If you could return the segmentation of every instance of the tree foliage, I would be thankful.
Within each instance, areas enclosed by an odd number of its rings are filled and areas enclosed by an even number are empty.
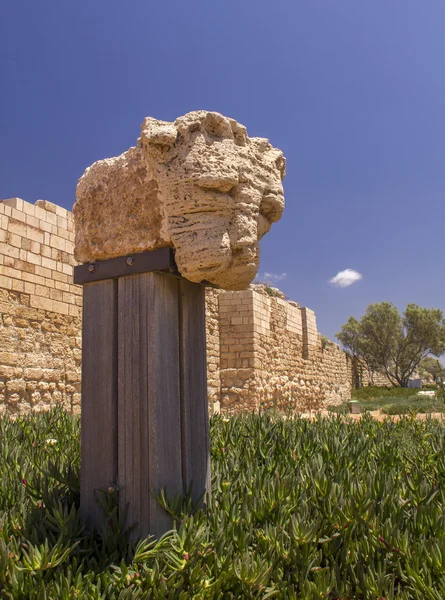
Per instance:
[[[415,304],[408,304],[404,313],[400,314],[396,306],[388,302],[370,304],[367,308],[364,316],[359,321],[354,317],[350,317],[337,336],[344,347],[348,351],[371,371],[379,370],[385,372],[392,384],[406,387],[410,378],[422,360],[430,355],[439,356],[445,352],[445,321],[441,309],[434,309],[422,308]]]

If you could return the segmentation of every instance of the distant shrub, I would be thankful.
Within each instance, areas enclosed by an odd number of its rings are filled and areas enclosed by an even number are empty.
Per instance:
[[[436,384],[426,384],[422,385],[422,390],[431,391],[435,391],[438,389],[438,385]]]
[[[444,405],[440,401],[428,400],[417,403],[400,402],[396,404],[389,404],[382,407],[381,409],[384,414],[391,415],[399,415],[412,413],[422,413],[424,414],[442,412],[444,411]]]
[[[408,397],[416,395],[419,390],[417,389],[406,388],[390,386],[385,387],[383,386],[369,386],[358,389],[354,389],[352,392],[352,398],[359,400],[361,399],[366,400],[374,398],[381,398],[386,396],[397,397]]]
[[[391,415],[403,415],[411,413],[414,410],[411,404],[403,403],[399,403],[397,404],[389,404],[381,408],[381,410],[384,414]]]
[[[343,403],[339,405],[328,405],[327,408],[328,411],[333,413],[346,415],[345,414],[349,413],[349,409],[347,403]]]

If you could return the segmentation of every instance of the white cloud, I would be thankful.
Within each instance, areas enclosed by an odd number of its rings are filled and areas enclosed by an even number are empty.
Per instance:
[[[348,287],[355,283],[363,278],[362,274],[352,269],[346,269],[341,271],[336,275],[329,280],[329,284],[330,283],[337,287],[342,287],[340,288]]]
[[[266,282],[270,283],[274,283],[282,281],[287,278],[287,273],[283,272],[283,273],[276,274],[267,272],[265,272],[262,277],[262,279]]]

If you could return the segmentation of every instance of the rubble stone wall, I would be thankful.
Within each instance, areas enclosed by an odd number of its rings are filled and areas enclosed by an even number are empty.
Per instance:
[[[80,408],[81,322],[82,289],[72,284],[74,231],[72,216],[69,211],[46,201],[38,201],[34,205],[17,198],[0,201],[0,412],[23,413],[45,409],[55,403],[61,403],[67,409],[77,413]]]
[[[17,198],[0,201],[0,412],[23,413],[45,409],[60,402],[67,409],[78,413],[80,409],[82,288],[72,284],[74,260],[73,252],[74,230],[72,215],[69,211],[47,201],[39,200],[34,205]],[[210,288],[206,289],[208,394],[211,413],[220,410],[231,412],[256,410],[273,407],[281,411],[316,409],[348,400],[357,377],[352,360],[336,345],[323,339],[318,333],[314,311],[288,300],[276,289],[271,296],[264,286],[254,286],[247,291],[229,292]],[[389,385],[386,377],[376,374],[373,379],[377,385]],[[362,374],[362,385],[367,385],[366,375]]]
[[[206,343],[207,365],[207,382],[209,406],[214,410],[219,411],[220,393],[220,339],[219,334],[218,291],[207,287],[206,292]]]
[[[376,372],[370,373],[364,370],[359,371],[360,376],[357,387],[365,387],[369,385],[385,387],[391,387],[392,385],[388,378],[384,373]]]

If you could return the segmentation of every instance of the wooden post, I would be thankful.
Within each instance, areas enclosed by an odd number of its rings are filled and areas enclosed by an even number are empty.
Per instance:
[[[84,516],[88,517],[91,525],[99,528],[101,521],[101,514],[94,498],[94,490],[115,486],[117,471],[118,408],[117,387],[117,363],[118,355],[117,332],[117,282],[112,279],[85,285],[83,289],[82,360],[82,398],[81,421],[81,470],[80,474],[81,508]]]
[[[204,490],[210,491],[210,459],[209,426],[207,391],[206,338],[205,315],[205,288],[183,279],[179,283],[179,292],[180,370],[181,400],[182,475],[184,484],[187,488],[192,482],[192,498],[194,502],[198,501]]]
[[[120,510],[127,510],[127,525],[135,525],[133,540],[151,534],[160,535],[172,527],[172,520],[152,496],[166,487],[167,496],[181,494],[192,484],[193,498],[197,500],[210,490],[209,439],[207,397],[205,339],[205,287],[167,273],[149,272],[132,274],[86,283],[85,266],[81,266],[83,275],[78,275],[84,285],[82,377],[81,511],[93,526],[101,527],[101,516],[94,499],[94,490],[118,484]],[[95,269],[91,269],[94,278],[98,277]]]

